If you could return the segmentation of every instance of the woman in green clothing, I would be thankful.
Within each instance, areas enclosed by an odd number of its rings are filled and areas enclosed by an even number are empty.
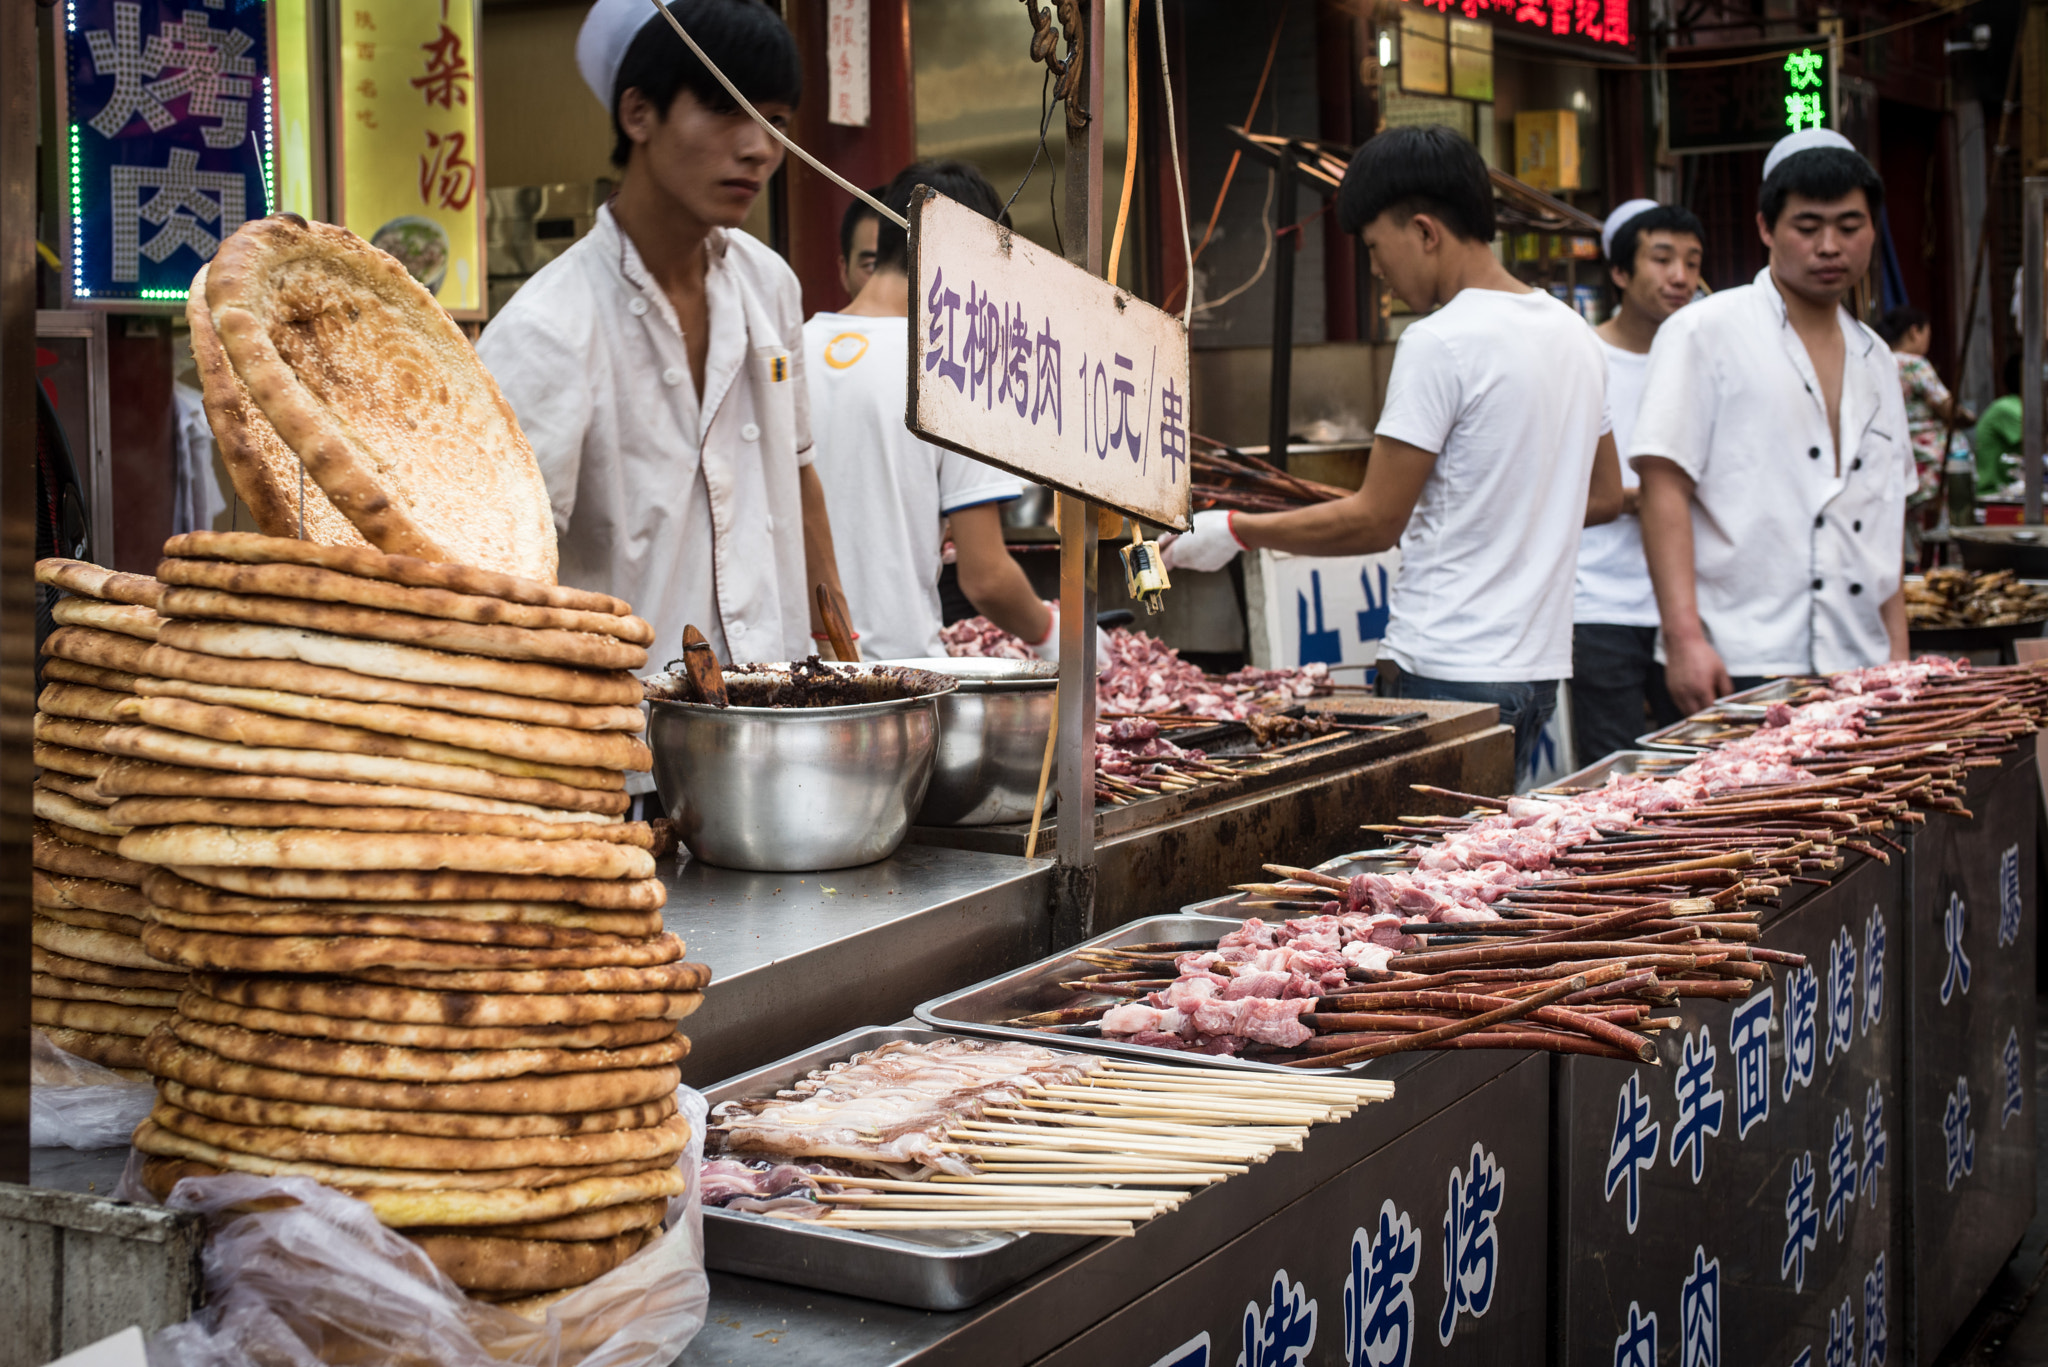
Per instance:
[[[1977,490],[1980,496],[2002,490],[2017,476],[2018,464],[2016,457],[2022,443],[2022,406],[2019,394],[2022,362],[2020,354],[2015,352],[2007,357],[2003,375],[2003,395],[1988,406],[1975,428],[1974,447],[1977,470]]]

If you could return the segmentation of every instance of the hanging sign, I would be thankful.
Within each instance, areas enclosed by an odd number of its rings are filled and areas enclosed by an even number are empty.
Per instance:
[[[917,436],[1157,525],[1186,528],[1190,490],[1187,435],[1189,368],[1187,338],[1179,320],[969,209],[920,186],[911,204],[910,378],[907,424]]]
[[[870,21],[868,0],[827,0],[828,121],[838,126],[867,127],[870,117]]]
[[[197,271],[245,220],[267,214],[272,158],[269,9],[247,0],[72,0],[65,6],[64,185],[70,295],[78,304],[182,304]]]
[[[481,318],[484,310],[484,182],[479,85],[475,60],[476,0],[342,0],[336,11],[337,101],[334,138],[338,156],[336,221],[397,258],[456,317]]]
[[[1811,40],[1693,49],[1671,49],[1664,55],[1678,64],[1666,71],[1664,124],[1668,151],[1689,153],[1764,148],[1797,130],[1836,127],[1836,50],[1827,36]],[[1694,61],[1704,63],[1696,68],[1682,65]]]

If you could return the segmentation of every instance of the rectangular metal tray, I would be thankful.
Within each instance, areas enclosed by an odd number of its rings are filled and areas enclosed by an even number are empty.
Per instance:
[[[1592,765],[1557,780],[1552,784],[1529,794],[1535,797],[1557,795],[1560,790],[1603,786],[1611,776],[1647,773],[1659,776],[1682,767],[1698,752],[1683,752],[1675,750],[1632,750],[1614,752]]]
[[[1078,949],[1166,941],[1209,940],[1238,929],[1243,917],[1226,915],[1169,914],[1132,922],[1069,950],[919,1005],[915,1014],[920,1021],[937,1029],[988,1037],[1023,1040],[1047,1046],[1161,1062],[1287,1074],[1341,1072],[1374,1077],[1387,1077],[1387,1059],[1368,1060],[1342,1069],[1297,1069],[1251,1060],[1189,1053],[1110,1040],[1053,1035],[996,1023],[1020,1015],[1077,1004],[1076,993],[1058,987],[1059,982],[1090,970],[1074,957]]]
[[[1093,1241],[1088,1236],[941,1230],[892,1234],[826,1228],[805,1222],[707,1207],[703,1211],[708,1268],[925,1310],[962,1310],[1003,1291]],[[946,1038],[945,1033],[905,1026],[861,1028],[705,1089],[709,1104],[771,1094],[814,1070],[893,1040],[925,1042]],[[1032,1034],[1033,1043],[1065,1049],[1059,1038]]]
[[[1314,871],[1336,877],[1349,879],[1361,873],[1398,871],[1407,867],[1397,859],[1401,848],[1389,846],[1339,855],[1314,866]],[[1241,921],[1248,914],[1237,909],[1241,903],[1249,898],[1249,894],[1234,892],[1182,906],[1179,913],[1185,916],[1230,917]]]
[[[1671,725],[1636,737],[1636,744],[1640,749],[1652,751],[1684,752],[1696,755],[1731,738],[1720,735],[1730,724],[1739,725],[1754,719],[1732,714],[1725,720],[1710,710],[1705,716],[1713,719],[1689,717]],[[1760,718],[1762,714],[1758,711],[1754,718]]]

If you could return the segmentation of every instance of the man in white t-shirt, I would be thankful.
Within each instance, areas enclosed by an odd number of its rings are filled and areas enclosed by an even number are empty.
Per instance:
[[[980,462],[915,438],[905,424],[908,349],[907,237],[902,227],[878,222],[873,273],[844,311],[815,314],[804,326],[805,369],[817,442],[815,463],[839,537],[839,568],[861,654],[869,660],[940,656],[942,527],[950,526],[961,590],[983,616],[1033,645],[1043,659],[1057,658],[1056,611],[1041,601],[1005,546],[998,504],[1022,495],[1021,481]],[[1001,199],[979,172],[959,161],[916,164],[898,175],[879,197],[898,212],[906,212],[913,188],[921,183],[994,219],[1002,216]]]
[[[1632,469],[1623,465],[1624,514],[1607,525],[1586,528],[1580,543],[1573,616],[1572,726],[1578,762],[1585,766],[1616,750],[1631,748],[1642,732],[1675,722],[1680,715],[1668,692],[1656,651],[1658,613],[1637,519],[1638,481]],[[1595,329],[1607,366],[1607,402],[1618,452],[1627,448],[1634,426],[1651,344],[1664,321],[1692,300],[1700,285],[1704,228],[1688,209],[1638,198],[1619,206],[1603,224],[1602,242],[1611,277],[1622,298],[1615,314]]]
[[[1245,547],[1264,547],[1309,555],[1358,555],[1400,546],[1403,561],[1390,598],[1391,619],[1380,647],[1378,690],[1386,697],[1492,702],[1515,731],[1517,772],[1525,772],[1543,726],[1555,709],[1557,682],[1571,675],[1573,573],[1581,527],[1613,520],[1623,504],[1619,469],[1605,411],[1605,367],[1592,332],[1574,310],[1513,278],[1494,255],[1495,205],[1486,165],[1471,144],[1446,127],[1393,128],[1368,140],[1353,157],[1337,197],[1338,222],[1363,238],[1375,270],[1419,317],[1402,331],[1363,486],[1347,498],[1281,514],[1198,512],[1190,532],[1166,544],[1169,567],[1219,569]]]

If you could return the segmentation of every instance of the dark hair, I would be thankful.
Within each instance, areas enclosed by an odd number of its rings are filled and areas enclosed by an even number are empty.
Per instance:
[[[667,9],[750,102],[798,103],[801,93],[801,65],[795,41],[776,10],[760,0],[671,0]],[[619,110],[624,91],[637,88],[664,120],[679,93],[686,89],[703,105],[717,112],[734,112],[739,106],[662,18],[653,15],[638,31],[623,56],[613,85],[611,110],[615,142],[611,158],[614,166],[625,167],[634,145],[620,123]]]
[[[1682,206],[1660,204],[1631,218],[1616,231],[1609,260],[1611,266],[1629,276],[1633,276],[1640,240],[1644,235],[1661,231],[1692,235],[1704,245],[1705,232],[1701,221],[1689,210]]]
[[[1907,333],[1918,327],[1930,324],[1930,317],[1925,311],[1909,306],[1901,306],[1888,311],[1877,323],[1875,330],[1888,346],[1896,346]]]
[[[1878,172],[1860,153],[1835,146],[1808,149],[1786,157],[1763,182],[1758,206],[1768,228],[1774,228],[1788,197],[1795,193],[1820,202],[1838,201],[1857,189],[1863,190],[1870,216],[1874,219],[1883,206],[1884,186]]]
[[[1387,211],[1409,219],[1422,212],[1439,220],[1453,234],[1468,241],[1491,242],[1497,233],[1494,200],[1488,169],[1474,146],[1449,127],[1436,125],[1391,128],[1368,139],[1354,154],[1337,194],[1337,216],[1341,231],[1352,236]]]
[[[860,223],[867,219],[879,219],[879,214],[865,201],[857,197],[852,199],[843,213],[839,228],[840,257],[844,260],[851,260],[853,253],[853,239]],[[887,190],[885,186],[871,188],[868,193],[880,199]]]
[[[975,166],[960,160],[935,160],[916,163],[902,170],[878,196],[890,209],[907,218],[913,190],[922,183],[939,193],[1007,227],[1010,221],[1001,196]],[[884,218],[877,225],[876,268],[906,271],[908,250],[906,230]]]

